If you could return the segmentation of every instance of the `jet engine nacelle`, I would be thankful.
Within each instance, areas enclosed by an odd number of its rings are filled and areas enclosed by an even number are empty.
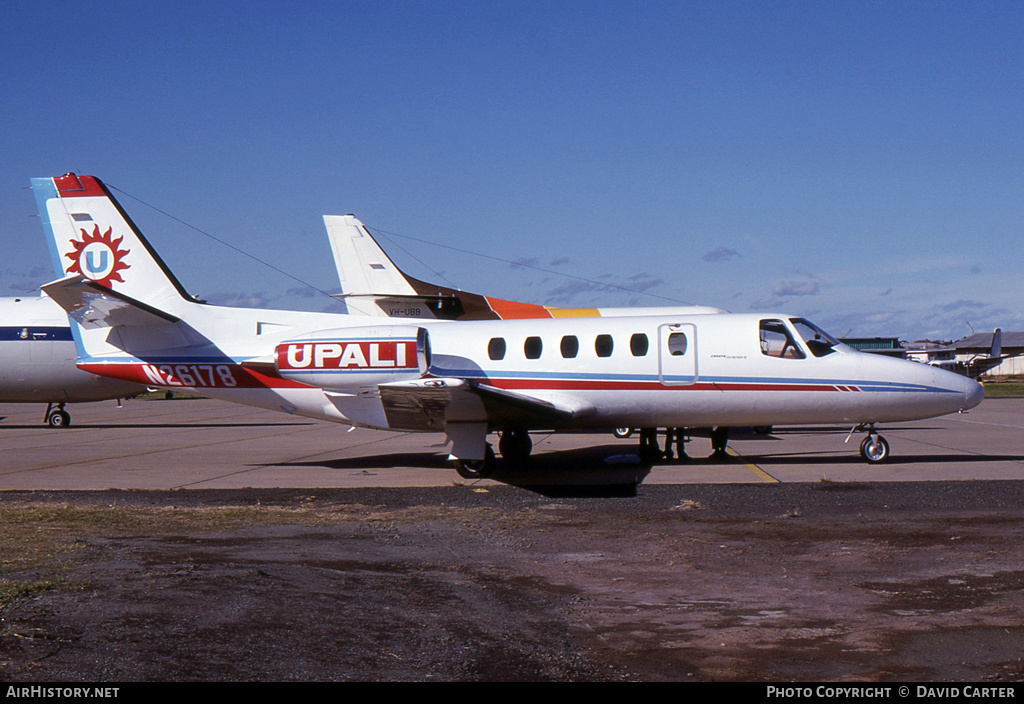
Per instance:
[[[429,338],[426,329],[410,326],[375,326],[317,331],[278,344],[275,351],[275,360],[278,373],[283,378],[334,391],[355,391],[384,383],[421,378],[430,364]]]

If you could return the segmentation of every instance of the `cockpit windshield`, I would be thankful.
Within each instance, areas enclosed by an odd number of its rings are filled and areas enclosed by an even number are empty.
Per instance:
[[[779,319],[760,320],[759,330],[761,351],[766,356],[784,359],[804,359],[806,356],[795,341],[783,320]]]
[[[810,352],[817,357],[823,357],[833,353],[836,347],[841,344],[833,337],[806,319],[800,318],[793,318],[789,320],[801,336]]]

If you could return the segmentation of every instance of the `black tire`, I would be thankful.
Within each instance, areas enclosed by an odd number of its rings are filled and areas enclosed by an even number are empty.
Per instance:
[[[488,478],[493,472],[496,459],[492,446],[488,443],[485,450],[485,458],[481,460],[475,460],[457,459],[453,460],[453,466],[460,477],[467,479],[481,479]]]
[[[889,457],[889,446],[886,440],[880,435],[868,435],[862,442],[860,448],[860,454],[865,461],[871,464],[875,464],[883,462]]]
[[[533,444],[528,431],[516,429],[504,431],[501,435],[498,446],[499,452],[503,458],[513,462],[522,462],[528,459],[532,451]]]
[[[489,471],[487,471],[486,460],[457,460],[453,460],[454,467],[459,476],[465,479],[481,479],[485,478],[489,475]]]
[[[71,425],[71,420],[70,414],[63,410],[59,410],[51,413],[47,420],[48,425],[53,428],[65,428]]]

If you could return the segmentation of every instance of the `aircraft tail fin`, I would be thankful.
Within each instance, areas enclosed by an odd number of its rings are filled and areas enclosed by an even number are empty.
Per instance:
[[[387,255],[361,222],[352,215],[340,216],[325,215],[324,219],[343,292],[341,296],[346,302],[350,313],[373,316],[470,320],[512,318],[547,318],[553,316],[552,309],[542,306],[503,300],[424,282],[402,272]]]
[[[31,182],[56,273],[59,278],[76,275],[109,289],[116,293],[172,313],[182,309],[182,303],[196,303],[156,253],[104,184],[96,177],[69,173],[56,178],[32,178]]]
[[[990,352],[990,356],[994,358],[1001,356],[1001,350],[1002,332],[1001,328],[996,328],[993,333],[992,344]]]
[[[419,294],[410,284],[406,277],[383,251],[359,220],[350,214],[343,216],[323,215],[344,295],[414,296]]]

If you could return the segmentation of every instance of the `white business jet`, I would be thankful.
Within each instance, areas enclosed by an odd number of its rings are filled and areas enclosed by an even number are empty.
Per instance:
[[[101,376],[81,370],[76,366],[77,352],[66,312],[47,296],[27,296],[0,299],[0,385],[0,403],[47,403],[43,422],[54,428],[68,427],[72,417],[64,406],[69,403],[88,402],[129,397],[147,391],[145,386],[121,380]]]
[[[76,367],[77,353],[66,312],[46,295],[0,298],[0,403],[47,403],[42,422],[54,428],[68,427],[72,420],[65,404],[126,398],[145,392],[148,387],[86,372]],[[386,255],[362,224],[352,216],[324,216],[339,274],[351,312],[379,316],[466,319],[487,319],[611,315],[624,314],[632,309],[556,308],[504,300],[431,285],[406,276]],[[91,252],[79,266],[104,266],[103,252]],[[690,312],[704,312],[696,307],[672,309]]]
[[[31,180],[59,280],[42,287],[72,319],[81,370],[130,382],[172,389],[188,388],[209,397],[357,426],[404,431],[444,431],[451,444],[451,458],[464,476],[485,476],[492,454],[487,435],[501,432],[501,454],[522,460],[530,453],[529,430],[636,428],[720,428],[780,424],[844,423],[867,431],[860,453],[869,463],[885,460],[890,450],[874,424],[932,417],[969,409],[982,401],[983,389],[976,381],[929,366],[855,352],[804,319],[783,314],[670,313],[647,315],[485,320],[391,320],[369,325],[367,316],[211,306],[189,297],[98,178],[69,175]]]

